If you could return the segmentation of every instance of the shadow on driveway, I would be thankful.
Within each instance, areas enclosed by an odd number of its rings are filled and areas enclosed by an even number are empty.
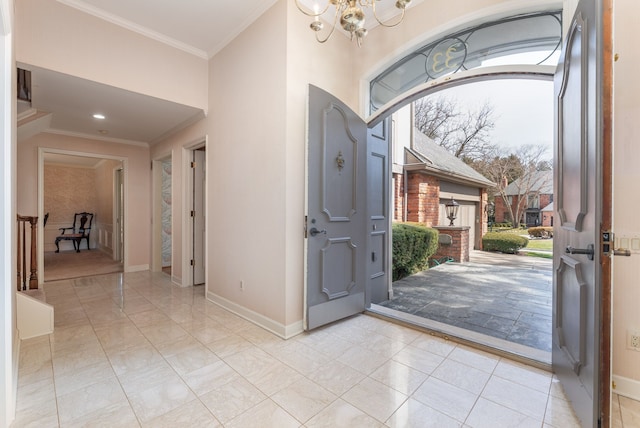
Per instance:
[[[551,352],[552,304],[552,260],[522,255],[511,255],[476,251],[472,251],[468,263],[446,263],[392,283],[394,298],[379,305],[417,316],[547,352]]]

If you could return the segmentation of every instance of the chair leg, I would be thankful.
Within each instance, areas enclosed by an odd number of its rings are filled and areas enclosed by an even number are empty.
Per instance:
[[[59,253],[59,243],[60,239],[58,238],[56,238],[55,242],[56,248],[57,248],[55,252],[58,253]]]
[[[74,239],[73,241],[74,245],[74,249],[75,248],[77,253],[81,252],[80,251],[80,240],[78,240]]]

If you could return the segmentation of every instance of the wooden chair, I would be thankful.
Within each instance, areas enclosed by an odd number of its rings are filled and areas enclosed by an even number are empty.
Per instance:
[[[89,250],[89,240],[93,217],[93,213],[82,212],[80,213],[75,213],[72,227],[60,228],[61,234],[55,238],[56,252],[57,254],[59,251],[59,242],[62,240],[72,240],[76,252],[80,252],[80,245],[82,240],[86,238],[87,246],[87,250]],[[70,234],[66,232],[70,230]]]

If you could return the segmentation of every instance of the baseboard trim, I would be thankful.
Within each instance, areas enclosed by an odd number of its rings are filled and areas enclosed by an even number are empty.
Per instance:
[[[135,272],[146,271],[150,269],[149,266],[149,264],[145,264],[141,265],[133,265],[127,266],[124,271],[129,273],[131,272]]]
[[[12,396],[9,401],[7,411],[9,422],[11,422],[15,419],[15,415],[17,403],[18,378],[19,372],[19,361],[21,342],[18,331],[14,329],[13,340],[13,359],[12,370],[13,368],[12,377],[12,389],[11,387]]]
[[[208,292],[207,297],[208,300],[229,311],[271,332],[284,339],[289,339],[303,332],[303,324],[302,320],[293,323],[288,325],[284,325],[256,312],[215,294],[216,293]]]
[[[172,283],[180,287],[186,287],[184,284],[183,286],[182,277],[171,275],[171,279]]]
[[[612,392],[635,400],[640,402],[640,381],[620,376],[612,375],[612,380],[615,385],[615,388],[612,388]]]

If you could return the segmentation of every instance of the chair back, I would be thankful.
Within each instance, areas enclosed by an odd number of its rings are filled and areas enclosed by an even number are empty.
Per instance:
[[[73,226],[75,232],[77,222],[79,221],[78,233],[82,233],[84,234],[86,230],[90,230],[91,228],[93,217],[93,213],[83,212],[79,213],[74,213],[74,221]]]

